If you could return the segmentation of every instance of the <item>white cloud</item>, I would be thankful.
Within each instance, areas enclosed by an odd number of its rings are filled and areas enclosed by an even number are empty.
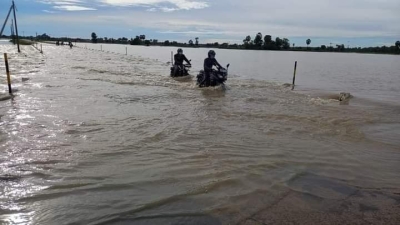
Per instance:
[[[41,10],[44,12],[52,14],[57,13],[55,11],[45,10]]]
[[[179,10],[179,8],[173,8],[164,7],[160,8],[161,11],[166,12],[171,12]]]
[[[202,8],[204,8],[210,7],[208,3],[203,1],[181,0],[100,0],[101,2],[114,6],[151,6],[160,8],[163,11],[167,12],[179,10],[204,9]],[[173,5],[173,7],[165,7],[161,6],[164,5],[167,4]]]
[[[59,6],[54,6],[53,8],[61,10],[72,11],[90,11],[95,10],[97,9],[85,7],[73,5],[61,5]]]
[[[81,0],[39,0],[37,1],[41,3],[53,5],[53,8],[57,10],[74,11],[90,11],[97,10],[94,8],[85,6],[85,4],[88,2]],[[54,13],[54,11],[45,10],[41,10],[44,12],[49,13]]]
[[[130,28],[136,32],[143,30],[155,32],[160,35],[154,38],[184,38],[198,36],[204,38],[234,40],[241,42],[246,35],[254,36],[257,32],[274,36],[293,38],[299,37],[322,38],[356,38],[389,37],[398,38],[400,34],[400,27],[398,23],[400,19],[400,0],[394,0],[308,0],[301,1],[295,0],[276,1],[270,0],[175,0],[40,0],[56,6],[63,6],[64,11],[68,5],[90,8],[96,8],[102,5],[108,6],[101,9],[101,14],[83,14],[78,17],[65,15],[66,18],[57,18],[64,20],[77,20],[86,25],[104,25],[102,29],[106,31],[108,27],[129,29]],[[156,12],[176,12],[178,9],[180,13],[153,13]],[[49,20],[53,20],[55,15],[47,15]],[[131,20],[133,11],[135,15],[135,20]],[[200,9],[204,10],[187,10],[185,9]]]

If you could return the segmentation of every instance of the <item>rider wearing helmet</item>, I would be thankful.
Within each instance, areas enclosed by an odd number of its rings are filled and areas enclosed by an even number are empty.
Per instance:
[[[186,61],[190,66],[191,64],[190,62],[183,53],[183,51],[180,47],[177,51],[177,54],[174,55],[174,61],[175,59],[174,68],[174,75],[176,75],[180,65],[181,68],[183,65],[183,61]]]
[[[210,82],[210,73],[212,72],[212,68],[213,66],[217,66],[218,68],[222,68],[222,67],[217,61],[215,58],[216,53],[215,52],[214,50],[210,50],[208,53],[208,59],[207,57],[204,61],[204,66],[205,80],[202,82],[206,82],[206,84],[209,84]]]

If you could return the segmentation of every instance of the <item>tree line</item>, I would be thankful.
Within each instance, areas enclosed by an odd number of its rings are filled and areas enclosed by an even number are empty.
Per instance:
[[[91,41],[94,43],[112,43],[136,45],[142,45],[151,46],[149,45],[164,46],[189,47],[223,48],[221,49],[242,49],[265,50],[279,50],[302,51],[332,52],[347,52],[370,53],[400,54],[400,41],[396,41],[393,46],[367,47],[362,48],[360,47],[346,48],[344,44],[337,44],[333,46],[322,45],[318,47],[309,47],[312,41],[310,38],[305,40],[306,47],[296,47],[294,43],[291,46],[289,38],[276,37],[275,39],[270,35],[263,36],[261,32],[258,32],[253,40],[249,34],[243,39],[243,44],[218,43],[218,42],[213,43],[199,44],[199,37],[193,38],[196,40],[191,39],[186,43],[181,43],[174,41],[165,40],[164,42],[160,42],[156,39],[146,39],[146,35],[137,35],[136,37],[129,40],[125,37],[116,39],[110,38],[97,38],[97,34],[93,32]]]
[[[242,44],[218,43],[220,42],[208,43],[200,43],[200,39],[197,37],[189,40],[185,43],[167,40],[161,42],[156,39],[146,39],[146,35],[138,35],[134,38],[129,39],[125,37],[117,38],[98,37],[96,33],[92,31],[91,35],[91,39],[60,37],[52,37],[45,33],[35,37],[31,36],[22,37],[30,40],[53,41],[61,40],[62,41],[84,42],[101,43],[126,44],[135,45],[173,46],[180,47],[190,47],[232,49],[270,50],[302,51],[331,52],[346,52],[369,53],[394,54],[400,54],[400,41],[396,41],[392,46],[363,47],[365,48],[357,47],[347,47],[343,44],[329,45],[322,45],[318,47],[308,47],[312,42],[312,39],[306,39],[305,43],[307,47],[297,46],[290,43],[289,39],[278,37],[274,38],[270,35],[263,36],[261,32],[257,32],[253,40],[249,34],[244,38]],[[2,35],[2,38],[13,38],[10,36]]]

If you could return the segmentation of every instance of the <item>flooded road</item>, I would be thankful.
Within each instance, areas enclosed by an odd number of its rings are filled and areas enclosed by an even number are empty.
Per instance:
[[[388,65],[396,56],[342,54],[343,60],[335,54],[321,54],[337,64],[341,71],[346,71],[346,63],[352,56],[367,65],[374,56],[375,68],[385,68],[379,84],[374,76],[365,76],[365,83],[353,83],[353,71],[346,76],[324,76],[324,82],[313,79],[318,73],[331,74],[330,68],[316,65],[306,73],[299,69],[305,80],[313,80],[315,84],[302,84],[300,80],[295,92],[281,84],[291,82],[292,64],[288,69],[288,81],[281,76],[281,67],[277,66],[261,75],[262,67],[257,63],[249,67],[258,69],[254,76],[234,58],[251,60],[252,54],[267,54],[242,51],[229,51],[231,58],[227,59],[217,51],[217,58],[222,64],[232,63],[226,91],[219,88],[197,89],[194,79],[187,78],[174,80],[169,77],[169,57],[171,48],[132,48],[132,54],[125,55],[111,49],[104,52],[73,48],[43,45],[43,55],[31,46],[22,46],[22,54],[17,54],[13,46],[0,45],[0,52],[9,52],[13,86],[18,90],[14,99],[0,102],[0,223],[7,224],[255,224],[358,224],[373,223],[398,224],[400,220],[400,145],[398,141],[400,126],[400,103],[395,101],[399,94],[392,82],[398,80],[399,64]],[[339,89],[354,94],[348,105],[342,105],[326,96],[338,93]],[[204,49],[184,50],[191,56],[195,66],[191,73],[195,76]],[[319,57],[318,53],[304,53],[296,56],[297,60]],[[285,52],[271,53],[277,56],[272,60],[288,57]],[[386,101],[378,101],[377,96],[389,96]],[[352,85],[364,91],[352,92]],[[0,80],[5,80],[5,73],[0,73]],[[361,73],[371,74],[369,67]],[[5,81],[0,88],[6,93]],[[368,90],[375,90],[374,94],[367,95]],[[0,71],[4,71],[4,64],[0,63]],[[123,51],[126,46],[115,46]]]

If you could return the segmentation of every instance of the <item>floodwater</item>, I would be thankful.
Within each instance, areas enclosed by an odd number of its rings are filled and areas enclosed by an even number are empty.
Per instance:
[[[400,224],[400,147],[399,56],[373,55],[217,50],[217,58],[221,64],[231,63],[226,90],[219,88],[198,89],[193,80],[208,49],[183,49],[193,63],[192,77],[176,79],[169,78],[170,53],[174,48],[128,46],[128,56],[123,45],[104,45],[78,44],[81,48],[72,48],[43,44],[43,55],[31,46],[22,46],[22,53],[18,54],[12,45],[0,45],[0,52],[9,52],[13,86],[17,91],[13,100],[0,101],[0,224],[208,224],[395,224]],[[296,88],[293,92],[283,83],[291,83],[294,60],[299,62]],[[340,92],[349,92],[354,96],[342,105],[336,99]],[[0,72],[1,90],[6,94],[5,73]],[[105,51],[89,50],[84,48],[101,49]],[[1,62],[0,71],[5,71]]]

